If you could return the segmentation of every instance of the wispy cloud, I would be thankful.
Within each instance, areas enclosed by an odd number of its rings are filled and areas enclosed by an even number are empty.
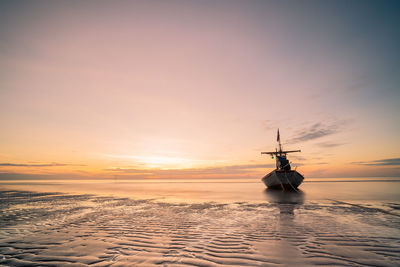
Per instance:
[[[273,129],[277,129],[279,126],[279,125],[276,121],[272,120],[266,120],[262,121],[263,128],[268,131]]]
[[[367,161],[353,162],[351,163],[356,164],[368,166],[400,166],[400,158],[387,158],[389,159],[384,159],[371,161]]]
[[[0,163],[0,167],[51,167],[68,166],[87,166],[85,165],[80,164],[76,164],[58,163],[54,162],[52,163],[40,163],[36,164],[18,163]]]
[[[308,162],[306,163],[298,163],[295,165],[300,166],[311,166],[322,165],[326,165],[330,163],[328,162]]]
[[[320,138],[329,135],[336,133],[339,129],[334,125],[324,125],[321,123],[316,123],[307,128],[303,129],[296,133],[295,137],[294,137],[288,141],[291,143],[295,143],[307,141]]]
[[[276,166],[273,164],[245,164],[243,165],[234,165],[215,167],[196,168],[180,169],[154,169],[146,170],[135,168],[114,168],[104,169],[107,171],[123,174],[144,175],[205,175],[212,174],[210,175],[227,174],[242,174],[254,172],[254,170],[271,168]]]
[[[332,148],[340,146],[345,145],[345,143],[333,143],[325,142],[323,143],[318,143],[317,146],[325,148]]]
[[[307,159],[306,157],[298,155],[292,154],[291,156],[290,154],[290,158],[291,160],[300,161],[306,161]]]
[[[344,126],[348,124],[348,121],[344,120],[340,121],[336,121],[331,123],[321,122],[315,123],[296,132],[293,138],[289,139],[287,143],[295,143],[304,142],[306,141],[318,139],[323,137],[335,134],[339,132],[343,129]],[[336,145],[331,144],[331,147]]]

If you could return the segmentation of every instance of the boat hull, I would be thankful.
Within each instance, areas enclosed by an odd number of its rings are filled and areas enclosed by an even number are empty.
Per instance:
[[[263,177],[262,180],[267,187],[270,188],[286,189],[290,190],[291,189],[295,189],[303,182],[304,178],[301,174],[294,170],[287,171],[279,170],[274,170],[268,174]]]

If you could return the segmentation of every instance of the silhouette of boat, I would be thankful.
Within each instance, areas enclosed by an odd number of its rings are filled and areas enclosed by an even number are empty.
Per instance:
[[[280,140],[280,134],[278,128],[277,137],[277,141],[279,144],[279,150],[271,152],[261,152],[261,154],[266,154],[271,155],[273,159],[275,156],[276,162],[276,169],[264,176],[262,180],[268,188],[273,188],[285,190],[296,190],[299,185],[303,182],[304,178],[300,173],[295,170],[291,169],[290,163],[286,156],[288,153],[301,152],[301,150],[297,150],[285,151],[282,150],[282,146]]]

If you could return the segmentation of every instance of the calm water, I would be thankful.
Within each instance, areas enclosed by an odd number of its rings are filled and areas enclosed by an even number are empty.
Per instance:
[[[259,180],[159,180],[57,181],[0,181],[0,265],[11,266],[194,266],[291,266],[400,266],[400,178],[385,179],[307,179],[299,192],[284,192],[267,190]]]
[[[43,192],[55,192],[103,195],[121,197],[128,197],[134,199],[156,199],[164,201],[193,202],[263,202],[270,199],[264,185],[260,180],[240,179],[231,180],[225,179],[202,180],[198,179],[176,180],[64,180],[54,181],[42,180],[20,181],[0,181],[0,190],[6,190],[10,189]],[[322,179],[307,179],[299,188],[305,200],[326,200],[355,201],[359,202],[372,201],[400,201],[400,178],[326,178]]]

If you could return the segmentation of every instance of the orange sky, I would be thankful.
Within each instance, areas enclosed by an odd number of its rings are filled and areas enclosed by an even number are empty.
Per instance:
[[[399,105],[398,75],[400,38],[399,18],[390,6],[376,6],[374,2],[363,3],[355,1],[344,9],[339,1],[324,5],[317,1],[275,3],[259,1],[138,1],[55,2],[25,2],[1,1],[0,6],[0,144],[0,180],[20,177],[77,178],[81,177],[100,178],[120,177],[135,178],[191,178],[223,177],[260,178],[273,167],[275,161],[259,154],[262,150],[275,150],[276,130],[279,126],[284,148],[303,150],[289,159],[308,177],[399,176],[400,172]]]

